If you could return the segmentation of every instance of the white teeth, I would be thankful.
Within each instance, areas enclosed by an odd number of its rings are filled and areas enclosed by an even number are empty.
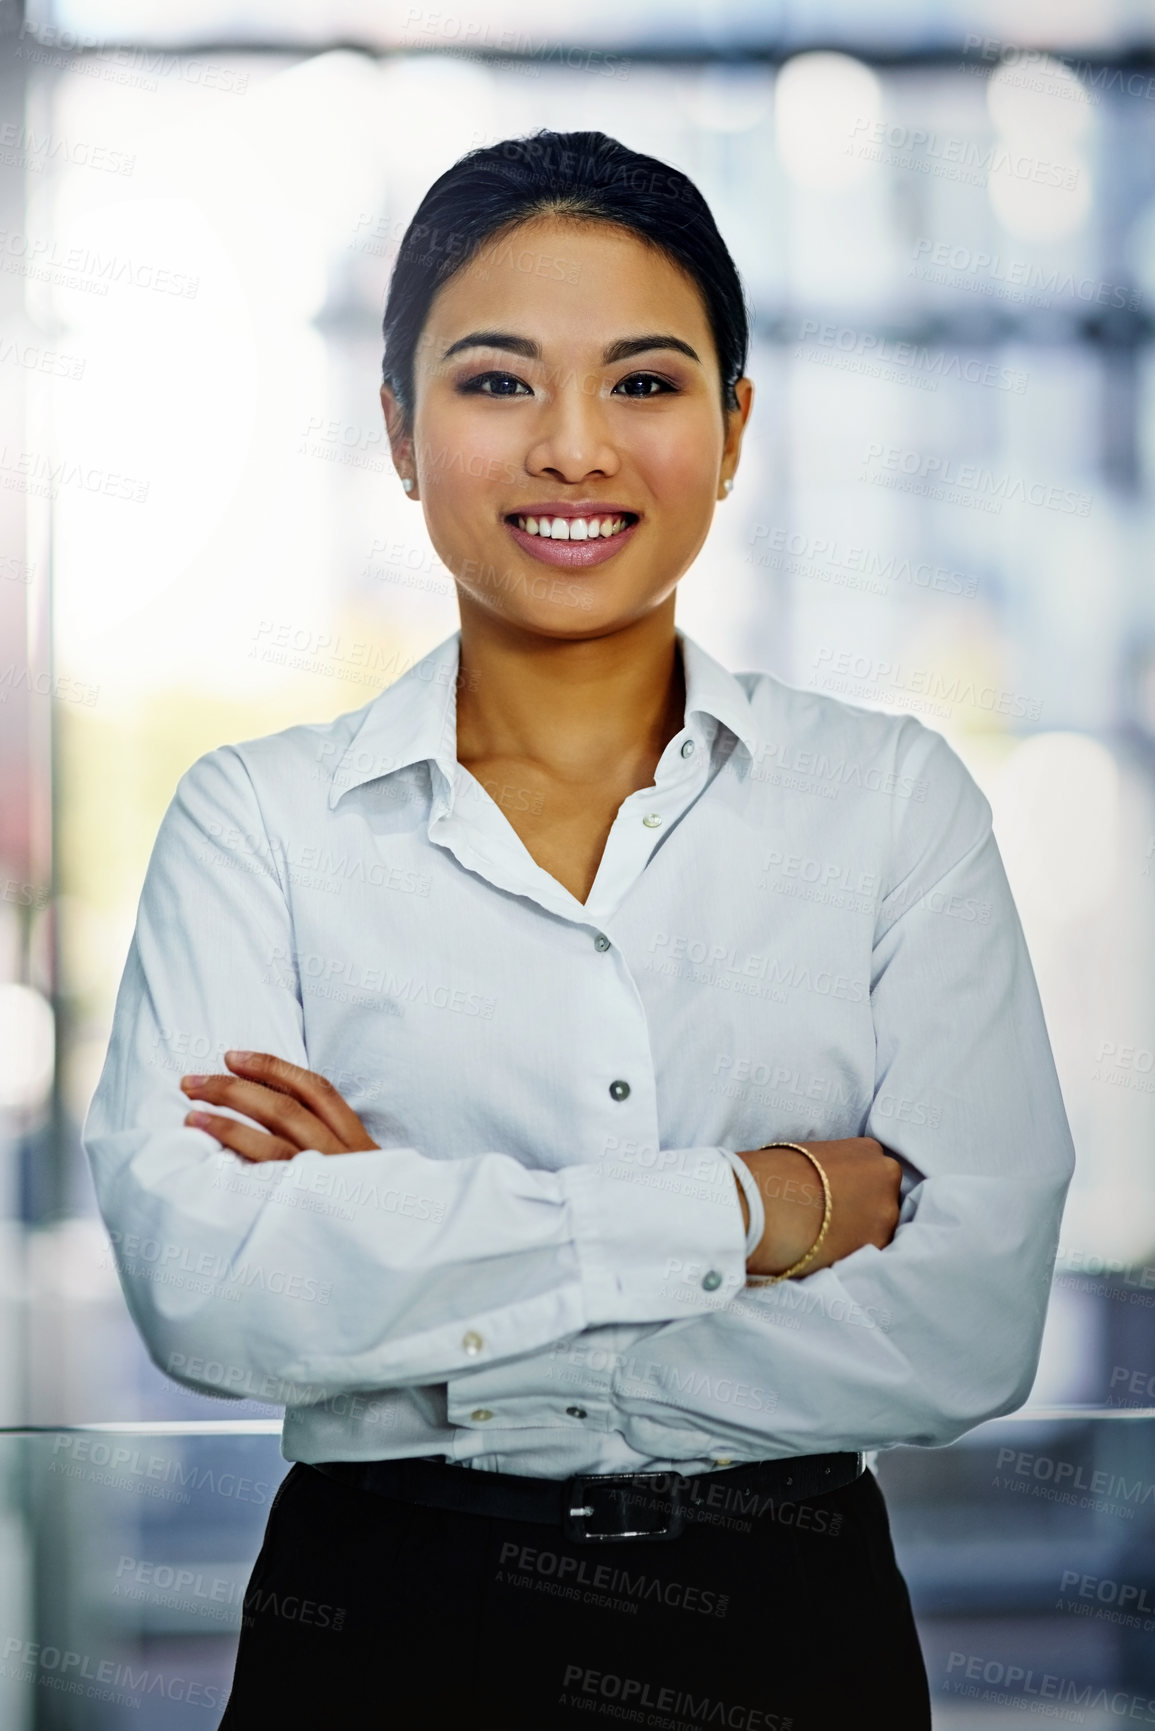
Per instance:
[[[555,518],[517,516],[514,520],[518,526],[530,534],[558,540],[583,540],[609,537],[621,531],[626,525],[625,517]]]

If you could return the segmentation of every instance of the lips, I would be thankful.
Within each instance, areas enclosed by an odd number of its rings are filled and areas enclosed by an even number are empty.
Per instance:
[[[579,570],[601,564],[618,553],[636,534],[640,520],[636,513],[617,508],[591,507],[582,513],[570,506],[564,512],[552,510],[547,506],[506,515],[505,520],[509,532],[520,548],[539,562]]]

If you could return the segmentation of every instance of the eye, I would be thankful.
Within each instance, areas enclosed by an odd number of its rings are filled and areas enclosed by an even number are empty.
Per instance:
[[[615,391],[639,399],[643,399],[660,394],[670,394],[676,392],[677,387],[669,381],[651,373],[638,372],[630,375],[624,379],[615,387]],[[641,384],[643,388],[639,390],[626,390],[625,387]],[[660,388],[656,391],[645,388],[652,385]]]
[[[490,371],[470,378],[458,386],[461,393],[485,395],[493,397],[510,397],[516,394],[516,390],[503,388],[485,389],[490,383],[496,387],[513,387],[523,389],[529,394],[527,386],[513,375],[504,372]]]

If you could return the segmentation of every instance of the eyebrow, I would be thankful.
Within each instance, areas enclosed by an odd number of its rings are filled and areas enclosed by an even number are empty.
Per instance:
[[[647,333],[634,337],[618,339],[604,349],[602,359],[604,365],[611,365],[638,354],[660,349],[675,350],[700,365],[700,357],[690,345],[669,333]],[[475,331],[457,340],[448,347],[440,359],[445,361],[455,354],[472,347],[497,348],[535,361],[542,358],[541,345],[530,339],[501,331]]]

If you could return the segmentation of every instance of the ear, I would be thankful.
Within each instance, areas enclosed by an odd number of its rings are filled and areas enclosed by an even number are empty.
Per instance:
[[[726,411],[726,428],[721,462],[718,494],[719,498],[725,497],[722,477],[733,478],[738,465],[743,435],[752,407],[754,388],[753,381],[745,375],[736,381],[734,386],[739,408]]]
[[[393,463],[398,474],[402,479],[411,479],[413,484],[406,494],[411,499],[419,498],[412,437],[406,426],[404,413],[391,386],[383,383],[380,388],[380,396]]]

